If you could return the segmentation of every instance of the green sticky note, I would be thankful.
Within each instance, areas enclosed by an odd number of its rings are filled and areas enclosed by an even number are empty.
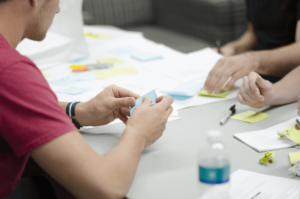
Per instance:
[[[273,152],[267,152],[265,153],[263,158],[259,159],[259,163],[261,164],[268,165],[269,163],[273,163],[275,159],[275,151],[271,151]]]
[[[269,114],[267,113],[263,113],[252,111],[249,111],[242,113],[234,115],[235,116],[231,116],[231,118],[242,121],[249,123],[252,123],[257,122],[264,119],[268,118]]]
[[[198,91],[199,96],[213,97],[222,98],[226,98],[229,93],[231,92],[232,88],[230,90],[226,91],[225,91],[222,89],[220,93],[214,93],[214,92],[210,94],[207,90],[203,89],[199,92]]]
[[[289,155],[291,166],[294,166],[295,163],[300,162],[300,152],[290,152]]]
[[[105,59],[98,59],[97,62],[100,63],[105,63],[120,64],[125,63],[125,62],[117,58],[107,58]]]

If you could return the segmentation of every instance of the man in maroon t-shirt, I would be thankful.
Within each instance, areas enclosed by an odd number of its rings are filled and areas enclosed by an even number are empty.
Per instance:
[[[55,14],[59,12],[59,0],[0,0],[0,199],[6,199],[13,191],[21,177],[29,157],[33,159],[45,172],[77,198],[123,198],[128,190],[134,176],[140,156],[144,148],[152,144],[162,135],[168,118],[172,111],[172,97],[164,96],[157,99],[158,104],[151,108],[149,98],[144,98],[141,106],[137,107],[129,119],[129,107],[133,106],[139,95],[113,85],[108,87],[93,99],[85,103],[74,104],[59,102],[40,72],[33,62],[18,53],[15,49],[21,40],[25,38],[39,41],[44,39],[47,31],[51,24]],[[70,113],[75,123],[84,126],[96,126],[108,124],[117,118],[121,119],[127,126],[118,144],[111,150],[104,155],[97,154],[88,144],[74,126],[67,115],[66,111]]]

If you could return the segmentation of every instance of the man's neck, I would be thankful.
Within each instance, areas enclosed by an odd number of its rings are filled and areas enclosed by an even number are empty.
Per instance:
[[[25,20],[19,17],[19,16],[16,12],[17,8],[14,12],[10,10],[4,6],[2,8],[0,5],[0,32],[8,42],[10,44],[11,48],[16,48],[19,43],[23,40],[25,29]]]

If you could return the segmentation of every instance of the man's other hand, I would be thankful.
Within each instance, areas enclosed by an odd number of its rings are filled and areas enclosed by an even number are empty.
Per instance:
[[[171,113],[172,113],[173,109],[171,105],[173,102],[173,98],[169,96],[162,96],[156,99],[157,104],[151,107],[150,101],[148,97],[144,97],[143,102],[140,106],[136,107],[132,115],[128,120],[127,125],[125,132],[132,133],[136,136],[140,137],[141,139],[145,141],[145,148],[153,143],[159,138],[160,138],[162,134],[166,127],[166,124]]]
[[[240,86],[239,91],[237,95],[240,103],[246,105],[256,108],[261,108],[270,105],[270,103],[272,95],[272,84],[268,81],[265,80],[255,72],[251,72],[249,76],[244,77],[243,81],[244,80],[242,85]]]

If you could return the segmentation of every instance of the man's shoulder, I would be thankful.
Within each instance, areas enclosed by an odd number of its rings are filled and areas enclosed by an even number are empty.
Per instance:
[[[1,48],[0,46],[0,73],[9,67],[13,65],[18,64],[34,66],[36,65],[28,58],[22,55],[17,51],[15,49],[9,48]]]

